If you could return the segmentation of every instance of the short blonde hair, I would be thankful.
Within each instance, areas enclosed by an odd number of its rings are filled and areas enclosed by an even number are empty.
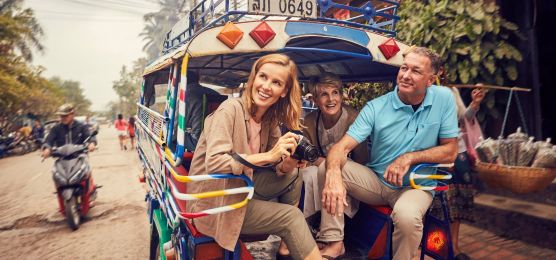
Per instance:
[[[285,98],[281,98],[266,111],[264,118],[274,124],[283,123],[289,130],[301,130],[300,117],[301,119],[301,88],[297,78],[297,67],[293,60],[283,54],[271,54],[260,57],[253,65],[242,96],[248,110],[252,116],[257,111],[253,101],[252,90],[254,81],[258,72],[263,65],[269,63],[280,65],[288,68],[289,74],[286,84],[287,93]]]
[[[327,72],[325,72],[318,76],[313,78],[310,83],[310,88],[313,96],[316,97],[318,96],[318,88],[322,86],[331,86],[337,89],[341,92],[342,92],[343,88],[343,84],[340,78],[340,77],[335,74]]]

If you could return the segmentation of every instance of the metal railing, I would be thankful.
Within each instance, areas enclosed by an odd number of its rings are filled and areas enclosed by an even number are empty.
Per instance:
[[[168,120],[168,118],[163,116],[156,112],[138,103],[137,102],[138,110],[138,114],[137,116],[139,124],[146,130],[149,135],[160,143],[164,143],[165,139],[164,133],[163,129],[165,124]]]
[[[210,27],[223,24],[229,21],[235,22],[239,21],[260,20],[296,20],[303,19],[343,25],[369,30],[381,33],[392,37],[396,35],[395,26],[400,17],[396,15],[400,0],[371,0],[358,3],[357,6],[353,6],[335,3],[333,0],[317,0],[318,15],[316,19],[270,15],[260,15],[248,12],[248,0],[202,0],[187,13],[167,34],[163,47],[163,54],[166,54],[188,42],[196,33]],[[343,9],[350,12],[350,17],[343,20],[333,18],[330,13]]]

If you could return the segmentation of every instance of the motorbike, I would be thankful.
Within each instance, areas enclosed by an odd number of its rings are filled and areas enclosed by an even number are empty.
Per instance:
[[[78,229],[82,219],[86,216],[91,207],[91,203],[96,199],[96,190],[101,186],[95,186],[91,177],[92,171],[88,161],[88,152],[87,145],[89,139],[99,133],[95,131],[86,140],[83,144],[68,144],[58,147],[53,148],[51,154],[56,160],[52,171],[59,205],[60,213],[65,216],[68,224],[73,231]]]
[[[25,140],[25,138],[18,133],[12,131],[8,136],[4,137],[0,137],[0,158],[13,155],[22,155],[31,151],[31,146],[29,142]]]

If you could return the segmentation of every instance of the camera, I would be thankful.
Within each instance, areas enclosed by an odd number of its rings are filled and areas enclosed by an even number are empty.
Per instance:
[[[316,146],[312,145],[308,139],[304,136],[300,134],[297,135],[300,137],[297,147],[291,157],[298,160],[305,160],[311,162],[313,162],[317,160],[319,156],[319,152]]]

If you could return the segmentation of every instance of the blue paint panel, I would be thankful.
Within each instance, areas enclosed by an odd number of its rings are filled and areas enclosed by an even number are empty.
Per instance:
[[[339,38],[353,42],[365,47],[367,46],[370,40],[368,36],[364,31],[346,27],[327,24],[314,23],[296,22],[287,22],[285,32],[291,37],[301,35],[313,34],[318,35],[331,36]]]

